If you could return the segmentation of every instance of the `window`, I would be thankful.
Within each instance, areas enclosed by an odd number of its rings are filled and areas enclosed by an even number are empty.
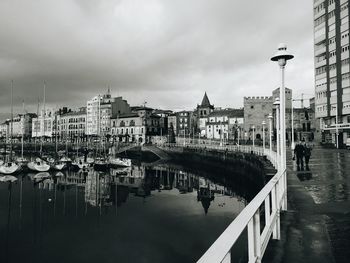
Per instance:
[[[342,5],[341,6],[341,11],[343,11],[347,9],[348,9],[348,3],[347,2]]]
[[[346,45],[342,47],[342,53],[348,51],[349,49],[349,45]]]
[[[316,75],[319,75],[326,72],[326,66],[320,66],[322,67],[316,68]],[[252,106],[251,107],[252,109]]]
[[[329,39],[329,44],[332,44],[336,42],[335,37],[333,37]]]
[[[337,78],[335,77],[331,77],[333,78],[330,78],[329,82],[330,80],[330,84],[332,84],[336,83]]]
[[[332,11],[328,13],[328,17],[329,19],[333,17],[334,15],[335,17],[335,10],[332,10]]]
[[[318,18],[314,21],[314,25],[315,27],[323,23],[324,21],[325,23],[325,15],[322,15],[322,16]]]
[[[253,109],[254,109],[254,105],[251,105],[250,108]]]
[[[314,8],[314,13],[317,14],[323,10],[324,8],[324,3],[321,3],[321,4]]]
[[[347,58],[343,60],[342,59],[341,64],[342,66],[345,65],[349,64],[349,58]]]

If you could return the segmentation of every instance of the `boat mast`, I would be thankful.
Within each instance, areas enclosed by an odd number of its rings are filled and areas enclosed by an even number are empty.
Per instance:
[[[22,131],[21,146],[21,156],[23,162],[24,143],[24,139],[25,125],[24,126],[25,118],[25,113],[24,100],[22,101],[23,113],[23,119],[22,126],[23,124]]]
[[[41,156],[42,154],[43,138],[44,135],[45,137],[45,122],[46,112],[45,105],[46,93],[45,95],[46,88],[46,84],[44,80],[44,89],[43,106],[43,112],[42,117],[43,121],[42,130],[43,131],[41,135],[40,153]]]
[[[13,80],[11,80],[11,121],[10,126],[11,124],[10,129],[10,151],[9,160],[11,163],[12,159],[12,154],[13,144],[12,140],[13,128]]]
[[[55,121],[56,126],[55,127],[55,148],[57,154],[58,151],[58,141],[57,143],[58,135],[58,117],[57,104],[56,106]]]
[[[39,117],[39,105],[40,101],[38,96],[37,114],[37,116],[35,126],[35,133],[34,148],[36,153],[37,147],[36,149],[36,144],[38,135],[38,131]]]

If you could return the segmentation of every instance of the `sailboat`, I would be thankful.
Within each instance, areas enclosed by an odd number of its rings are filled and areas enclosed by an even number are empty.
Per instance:
[[[37,159],[28,163],[27,166],[30,170],[40,172],[46,172],[50,170],[50,165],[46,162],[43,160],[39,158],[35,158]]]
[[[50,169],[50,165],[46,164],[48,163],[46,162],[40,158],[36,158],[35,160],[28,163],[27,166],[30,170],[40,172],[45,172],[49,170]],[[43,139],[43,135],[45,135],[45,119],[46,115],[45,108],[45,95],[46,85],[44,82],[44,89],[43,112],[41,115],[43,120],[43,122],[41,122],[40,129],[41,130],[43,131],[41,135],[40,154],[41,156],[42,154],[42,149]]]
[[[0,173],[3,174],[8,175],[13,174],[20,170],[22,168],[17,163],[13,162],[12,158],[13,150],[12,146],[13,140],[12,141],[13,125],[13,80],[11,83],[11,111],[10,136],[10,150],[9,157],[8,161],[1,165],[0,168]],[[6,150],[5,148],[5,152],[6,154]]]
[[[24,101],[23,102],[23,125],[22,129],[21,146],[21,157],[19,157],[15,160],[22,165],[26,164],[28,161],[24,156],[24,136],[25,130],[24,126],[25,118]]]

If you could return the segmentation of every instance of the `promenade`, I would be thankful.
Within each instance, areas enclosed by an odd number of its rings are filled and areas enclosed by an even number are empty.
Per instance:
[[[296,163],[292,159],[292,153],[289,147],[287,154],[288,188],[288,211],[282,214],[281,237],[281,241],[272,241],[263,259],[264,262],[334,262],[338,263],[349,262],[350,252],[350,150],[327,149],[317,146],[313,149],[308,171],[297,171]]]

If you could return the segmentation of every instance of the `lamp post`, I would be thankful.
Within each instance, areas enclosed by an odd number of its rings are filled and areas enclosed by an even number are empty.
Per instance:
[[[270,155],[272,151],[272,118],[273,118],[272,114],[270,114],[268,115],[269,123],[269,145]]]
[[[294,56],[288,53],[286,44],[279,44],[278,49],[278,50],[275,54],[271,59],[273,61],[277,61],[279,65],[281,72],[281,77],[280,98],[280,120],[281,126],[280,124],[281,130],[281,152],[282,168],[283,172],[286,168],[286,136],[285,115],[285,95],[284,76],[284,72],[285,66],[288,60],[292,59]]]
[[[262,123],[263,135],[262,133],[263,137],[263,151],[265,154],[265,127],[266,123],[264,120]]]
[[[255,127],[253,124],[252,128],[253,132],[252,130],[253,134],[253,149],[255,146],[255,133],[254,129],[255,131]]]
[[[336,142],[336,146],[337,150],[339,147],[338,136],[339,138],[338,131],[338,112],[337,105],[336,105],[332,107],[333,110],[333,107],[336,111],[336,116],[335,114],[336,120],[335,118],[336,133],[335,138]]]
[[[280,149],[280,123],[279,118],[280,120],[279,111],[280,103],[279,98],[276,98],[274,104],[276,107],[276,140],[277,158],[277,169],[280,170],[281,166]]]
[[[294,114],[293,103],[293,99],[291,99],[291,131],[292,129],[291,138],[291,147],[292,151],[293,151],[295,147],[294,136]]]

